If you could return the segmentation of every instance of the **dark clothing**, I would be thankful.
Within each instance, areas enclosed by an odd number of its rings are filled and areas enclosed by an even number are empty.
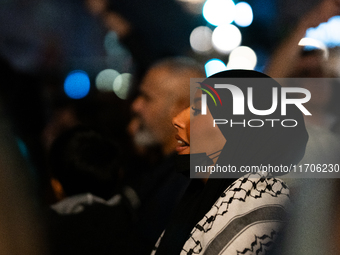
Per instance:
[[[146,172],[144,174],[140,180],[139,185],[135,189],[141,200],[141,206],[138,213],[139,219],[137,223],[137,233],[140,238],[140,250],[138,254],[149,254],[157,241],[158,238],[167,225],[174,208],[178,203],[189,183],[190,179],[175,171],[175,159],[176,155],[172,154],[164,159],[160,164],[153,169]]]
[[[134,233],[133,228],[133,211],[126,197],[121,196],[121,199],[113,205],[109,205],[102,203],[94,203],[81,206],[81,211],[76,213],[61,214],[50,208],[49,215],[49,231],[51,243],[51,254],[54,255],[80,254],[84,255],[119,254],[138,254],[132,249],[137,248],[130,242]]]

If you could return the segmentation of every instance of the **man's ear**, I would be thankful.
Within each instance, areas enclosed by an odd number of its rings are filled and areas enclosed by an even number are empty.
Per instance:
[[[51,179],[51,183],[52,189],[56,199],[58,200],[56,201],[60,201],[66,197],[64,190],[60,182],[56,179],[52,177]]]

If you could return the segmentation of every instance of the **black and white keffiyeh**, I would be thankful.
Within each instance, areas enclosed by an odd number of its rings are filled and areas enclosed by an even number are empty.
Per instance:
[[[237,180],[226,190],[222,193],[220,197],[213,206],[196,225],[192,230],[188,239],[185,243],[180,254],[182,255],[203,254],[207,255],[226,254],[265,254],[271,247],[286,218],[286,214],[289,206],[289,190],[285,183],[279,179],[273,178],[264,178],[254,176],[250,177],[244,177]],[[153,253],[154,254],[162,237],[160,237]]]

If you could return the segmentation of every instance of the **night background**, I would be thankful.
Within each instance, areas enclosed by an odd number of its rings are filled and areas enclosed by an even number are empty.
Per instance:
[[[47,154],[54,139],[64,131],[80,124],[90,126],[104,133],[107,138],[119,145],[123,167],[135,163],[133,147],[128,128],[132,115],[131,108],[132,101],[136,98],[143,76],[151,65],[166,57],[187,56],[197,60],[205,69],[207,76],[225,69],[252,69],[264,72],[274,51],[295,28],[303,16],[321,2],[316,0],[224,0],[54,0],[0,0],[0,129],[0,186],[5,188],[6,192],[1,192],[5,199],[0,209],[10,214],[8,222],[19,224],[19,228],[8,227],[16,240],[16,234],[20,232],[20,225],[33,219],[25,220],[25,208],[37,204],[47,206],[56,202],[52,190],[47,160]],[[306,35],[318,41],[304,46],[315,47],[330,54],[329,68],[333,73],[332,79],[340,77],[340,16],[334,16],[328,23],[309,30]],[[203,6],[209,2],[210,6],[219,3],[227,3],[236,8],[242,4],[246,9],[233,9],[234,19],[224,26],[236,33],[229,34],[222,29],[218,36],[215,28],[223,27],[209,23],[202,13]],[[339,86],[335,86],[330,96],[330,106],[331,124],[314,136],[339,145],[340,123]],[[328,206],[327,201],[337,201],[339,196],[325,197],[333,191],[326,182],[319,186],[316,181],[315,188],[326,188],[316,199],[302,197],[301,218],[308,207],[309,203],[320,204],[318,199]],[[13,180],[13,190],[7,189],[7,180],[1,176],[4,168]],[[210,13],[214,19],[221,10],[223,15],[229,10],[218,7]],[[148,160],[161,159],[159,149]],[[316,141],[316,148],[328,154],[327,150]],[[234,49],[242,45],[242,54],[237,56]],[[331,147],[332,152],[336,152],[337,164],[339,159],[338,150]],[[334,182],[335,189],[338,195],[340,184]],[[6,164],[14,162],[20,164],[11,168]],[[315,95],[322,94],[322,89],[311,94]],[[339,0],[329,0],[334,2],[340,7]],[[26,190],[33,191],[31,197]],[[28,248],[32,246],[28,237]],[[304,227],[308,233],[309,224]],[[294,243],[299,246],[299,238]],[[316,243],[310,238],[310,244]],[[327,136],[323,137],[325,129]],[[24,209],[20,208],[22,201]]]

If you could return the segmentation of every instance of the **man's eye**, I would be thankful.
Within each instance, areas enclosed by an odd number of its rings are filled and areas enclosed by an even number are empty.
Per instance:
[[[148,95],[146,94],[142,94],[141,97],[145,102],[150,102],[152,98]]]
[[[196,108],[192,107],[191,108],[193,111],[193,115],[195,116],[201,113],[201,109]]]

